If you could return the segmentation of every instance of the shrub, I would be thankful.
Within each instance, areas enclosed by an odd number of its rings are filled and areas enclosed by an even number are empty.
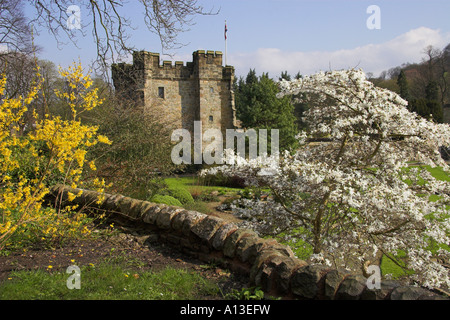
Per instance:
[[[59,212],[53,208],[42,208],[40,211],[40,217],[38,221],[30,221],[29,223],[20,225],[5,243],[5,247],[2,251],[2,254],[7,254],[14,251],[31,247],[46,248],[51,248],[63,244],[64,242],[89,236],[95,236],[91,231],[90,227],[96,221],[83,212],[63,211]],[[11,213],[16,221],[22,213],[17,210]]]
[[[186,189],[182,188],[173,188],[173,187],[168,190],[169,195],[173,197],[181,202],[181,204],[185,205],[189,203],[193,203],[195,201],[194,200],[191,194]]]
[[[111,144],[107,137],[98,134],[98,127],[83,125],[79,119],[79,115],[94,108],[103,102],[98,96],[98,90],[91,87],[93,83],[89,75],[83,76],[81,65],[75,64],[67,70],[60,70],[60,75],[65,78],[67,86],[66,91],[55,90],[54,94],[63,103],[68,106],[71,112],[71,119],[67,120],[47,114],[43,116],[38,115],[32,108],[32,104],[41,93],[43,79],[39,74],[32,88],[26,95],[15,98],[11,98],[4,92],[8,81],[4,75],[0,75],[0,217],[0,250],[4,249],[8,242],[15,232],[33,224],[42,225],[46,217],[42,208],[45,195],[49,192],[49,185],[62,178],[64,183],[70,185],[74,188],[86,181],[81,181],[82,174],[87,167],[94,171],[95,167],[94,161],[88,162],[86,156],[90,148],[98,143]],[[20,129],[25,123],[26,113],[31,110],[35,127],[28,133]],[[105,182],[95,178],[93,185],[100,192],[104,191]],[[73,200],[77,195],[69,193],[69,200]],[[69,211],[74,208],[62,208]],[[56,217],[51,215],[51,220]]]
[[[164,116],[164,111],[159,109],[160,105],[152,105],[150,113],[141,106],[132,101],[118,99],[114,96],[107,96],[106,102],[102,108],[91,114],[89,120],[99,127],[99,133],[107,136],[113,141],[111,145],[97,145],[94,150],[93,158],[98,158],[97,169],[98,177],[105,177],[106,181],[114,184],[114,192],[144,199],[150,197],[162,188],[159,184],[162,176],[169,176],[181,166],[172,163],[171,156],[172,145],[170,139],[174,126],[168,118]],[[151,193],[146,192],[151,188]]]
[[[172,206],[177,206],[181,207],[182,205],[182,203],[180,201],[173,197],[168,195],[163,195],[155,194],[150,200],[150,202],[156,203],[169,205]]]

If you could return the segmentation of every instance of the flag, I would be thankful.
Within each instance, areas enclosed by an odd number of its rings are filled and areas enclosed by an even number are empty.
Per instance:
[[[227,30],[228,32],[226,21],[225,24],[225,29],[224,34],[225,36],[225,40],[227,40]]]

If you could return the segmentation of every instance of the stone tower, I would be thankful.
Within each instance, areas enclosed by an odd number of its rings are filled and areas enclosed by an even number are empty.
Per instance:
[[[166,61],[160,62],[160,54],[143,51],[133,52],[133,65],[121,63],[112,66],[112,76],[115,88],[117,93],[144,105],[146,110],[151,113],[155,106],[166,116],[174,120],[177,128],[187,129],[192,134],[194,127],[194,121],[201,121],[203,132],[208,129],[220,129],[225,138],[225,129],[232,129],[236,127],[235,105],[233,89],[234,75],[234,67],[222,65],[222,52],[200,50],[193,53],[193,61],[188,63]]]

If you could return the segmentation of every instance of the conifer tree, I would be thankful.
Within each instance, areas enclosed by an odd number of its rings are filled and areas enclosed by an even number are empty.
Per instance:
[[[280,151],[295,148],[296,142],[295,136],[297,133],[297,127],[295,122],[294,107],[289,96],[278,100],[277,95],[279,91],[277,84],[267,73],[263,73],[260,77],[256,76],[255,69],[249,71],[247,76],[245,82],[241,79],[238,83],[238,87],[236,91],[236,108],[237,117],[241,122],[242,127],[248,129],[254,129],[258,131],[258,129],[279,129],[279,141]],[[268,131],[269,150],[270,148],[270,132]]]
[[[407,101],[410,101],[411,97],[410,96],[409,90],[409,86],[406,75],[404,71],[405,70],[401,70],[399,75],[397,79],[397,83],[399,87],[399,93],[401,97]]]

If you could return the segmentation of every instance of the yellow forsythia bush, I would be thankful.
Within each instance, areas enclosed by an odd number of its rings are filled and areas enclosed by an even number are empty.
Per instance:
[[[94,171],[96,163],[87,161],[86,156],[89,148],[98,143],[110,144],[109,138],[97,134],[98,127],[82,124],[78,117],[82,112],[90,110],[102,103],[96,88],[92,88],[93,83],[89,75],[84,75],[81,64],[75,63],[66,70],[60,69],[59,73],[65,80],[67,84],[67,92],[55,91],[55,95],[71,108],[72,120],[66,120],[46,114],[43,119],[32,109],[32,103],[40,93],[41,85],[43,79],[38,70],[37,80],[33,88],[27,95],[16,98],[5,97],[5,89],[7,82],[5,75],[1,75],[0,84],[0,251],[4,248],[13,234],[20,228],[27,225],[45,225],[45,232],[54,236],[62,236],[61,232],[70,228],[70,223],[77,227],[80,220],[80,216],[69,223],[63,211],[52,211],[42,208],[44,196],[49,192],[50,180],[55,173],[64,178],[62,182],[74,188],[83,184],[81,180],[83,170],[87,164]],[[27,133],[20,133],[20,125],[24,123],[24,114],[32,110],[35,127]],[[102,192],[105,186],[104,182],[97,179],[94,184],[98,191]],[[31,174],[22,174],[21,166],[31,166]],[[26,163],[22,160],[25,153],[26,155]],[[70,195],[73,199],[78,195]]]

